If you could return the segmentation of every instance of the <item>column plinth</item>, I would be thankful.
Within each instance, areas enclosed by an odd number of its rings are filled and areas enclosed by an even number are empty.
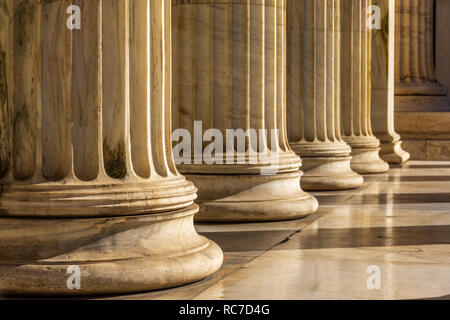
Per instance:
[[[307,190],[336,190],[357,188],[363,184],[363,177],[351,170],[351,149],[342,138],[340,119],[340,56],[341,40],[340,17],[340,0],[321,0],[315,1],[301,0],[288,2],[288,120],[289,138],[293,149],[303,159],[305,175],[302,180],[302,187]]]
[[[372,61],[371,65],[372,69],[372,122],[374,134],[381,141],[381,148],[380,155],[382,159],[391,164],[402,164],[410,159],[410,154],[402,149],[402,141],[400,135],[395,131],[394,100],[395,47],[395,0],[373,0],[373,4],[378,6],[381,10],[381,29],[372,31]]]
[[[341,83],[342,91],[341,98],[343,138],[352,148],[352,159],[351,166],[353,170],[361,174],[370,174],[387,172],[390,166],[379,157],[380,147],[380,142],[373,134],[371,116],[371,80],[370,76],[371,68],[371,31],[367,23],[367,8],[371,6],[372,0],[364,0],[362,1],[341,1],[342,40],[341,53]]]
[[[203,157],[208,150],[211,136],[201,145],[192,144],[193,153],[187,157],[189,161],[180,161],[179,170],[199,188],[200,213],[195,217],[199,221],[232,222],[245,221],[271,221],[301,218],[317,211],[318,201],[300,188],[301,160],[290,148],[287,140],[284,90],[286,81],[285,14],[285,0],[262,0],[224,1],[218,3],[212,0],[200,1],[174,0],[174,19],[174,128],[188,131],[192,135],[196,134],[195,123],[201,121],[200,135],[205,138],[212,129],[216,131],[215,139],[222,139],[209,157]],[[235,138],[226,138],[229,130],[247,133],[240,149],[235,144]],[[195,162],[195,154],[203,156]]]
[[[63,1],[43,2],[25,1],[6,1],[8,15],[0,14],[1,25],[8,26],[11,39],[0,32],[0,49],[6,52],[6,81],[0,81],[0,87],[8,92],[6,103],[2,104],[1,141],[7,143],[1,157],[0,234],[0,293],[11,295],[83,295],[128,293],[173,287],[201,280],[218,270],[224,257],[218,246],[195,232],[193,217],[198,211],[195,186],[178,173],[172,155],[170,140],[171,79],[170,75],[171,47],[171,4],[169,0],[133,1]],[[71,30],[66,26],[67,9],[72,4],[78,5],[82,12],[81,30]],[[80,288],[69,288],[68,280],[74,267],[79,269]]]

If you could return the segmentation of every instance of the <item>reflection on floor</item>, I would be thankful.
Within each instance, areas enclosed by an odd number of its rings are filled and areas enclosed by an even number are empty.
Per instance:
[[[402,168],[394,168],[387,174],[366,177],[366,185],[357,191],[315,193],[322,206],[317,214],[299,221],[262,224],[198,225],[198,230],[218,243],[225,251],[225,264],[220,272],[208,279],[189,286],[162,291],[122,297],[126,299],[397,299],[450,298],[450,162],[411,162]],[[379,279],[380,288],[373,289]]]

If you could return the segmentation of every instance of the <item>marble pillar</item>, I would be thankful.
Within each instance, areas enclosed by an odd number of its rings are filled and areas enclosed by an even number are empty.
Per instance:
[[[177,171],[172,155],[171,142],[171,0],[132,1],[128,0],[101,1],[65,0],[56,1],[2,0],[0,4],[0,48],[1,52],[0,75],[1,138],[0,251],[0,293],[15,295],[84,295],[129,293],[178,286],[203,279],[218,270],[224,256],[216,244],[197,234],[193,224],[193,217],[199,208],[194,204],[197,189]],[[82,11],[81,29],[70,30],[66,25],[68,6],[77,4]]]
[[[303,159],[305,174],[302,180],[302,187],[307,190],[331,190],[350,189],[362,186],[363,178],[351,169],[351,147],[343,140],[341,132],[341,115],[340,102],[341,98],[340,77],[341,32],[340,27],[340,0],[293,0],[288,2],[287,30],[288,34],[288,77],[287,81],[288,119],[289,138],[293,149]]]
[[[373,0],[363,0],[359,1],[341,1],[342,38],[341,53],[341,100],[343,137],[352,149],[352,157],[351,166],[354,171],[363,174],[383,173],[389,171],[389,165],[379,157],[380,141],[374,136],[372,131],[371,110],[371,31],[367,23],[368,19],[367,11]]]
[[[192,135],[192,140],[201,140],[192,144],[192,152],[183,151],[180,155],[179,170],[192,180],[199,189],[200,213],[195,217],[200,221],[232,222],[243,221],[269,221],[301,218],[316,211],[318,207],[317,200],[300,188],[301,160],[290,148],[286,133],[285,94],[286,77],[285,18],[285,0],[227,0],[218,2],[211,0],[196,1],[173,0],[174,94],[173,123],[178,132]]]
[[[396,5],[396,26],[395,37],[396,41],[395,68],[395,79],[396,111],[421,111],[426,112],[444,110],[450,111],[450,104],[446,97],[448,90],[439,83],[436,78],[434,37],[435,33],[434,22],[434,8],[435,0],[397,0]]]
[[[373,4],[378,6],[380,9],[381,28],[372,30],[372,102],[372,122],[374,134],[381,140],[381,149],[380,154],[383,160],[391,164],[402,164],[409,160],[410,154],[402,149],[402,141],[400,136],[395,130],[394,107],[394,90],[395,58],[395,0],[373,0]]]

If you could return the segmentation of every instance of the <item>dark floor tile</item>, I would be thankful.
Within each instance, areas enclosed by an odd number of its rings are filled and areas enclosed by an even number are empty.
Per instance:
[[[285,241],[289,237],[296,232],[294,231],[246,231],[240,232],[220,232],[200,233],[204,236],[214,241],[221,247],[224,252],[234,252],[257,251],[265,251],[270,249],[281,242]]]
[[[450,193],[432,193],[428,194],[412,193],[410,194],[406,193],[404,194],[372,194],[358,195],[349,200],[346,204],[358,205],[371,204],[369,205],[378,204],[405,204],[428,203],[450,203]]]
[[[293,237],[288,241],[274,248],[274,250],[315,249],[346,248],[371,247],[400,246],[432,245],[441,244],[450,244],[450,225],[444,225],[442,226],[422,226],[400,227],[359,228],[329,229],[307,230]]]
[[[398,177],[392,176],[386,181],[391,182],[450,182],[450,176],[400,176]]]
[[[450,164],[433,164],[419,165],[409,164],[407,165],[402,167],[402,168],[407,169],[450,169]]]

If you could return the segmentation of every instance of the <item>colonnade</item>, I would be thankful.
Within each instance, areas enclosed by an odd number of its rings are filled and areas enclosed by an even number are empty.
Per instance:
[[[153,0],[143,1],[121,0],[67,1],[1,0],[0,23],[0,182],[0,292],[8,294],[61,295],[112,294],[160,289],[191,283],[207,277],[220,268],[224,254],[216,244],[198,234],[193,225],[194,215],[199,222],[256,222],[298,219],[314,213],[318,208],[318,201],[306,191],[351,189],[363,185],[362,174],[386,172],[389,167],[380,157],[389,162],[404,162],[400,140],[393,127],[394,33],[393,0],[377,0],[386,23],[381,30],[367,30],[367,8],[372,1],[318,0]],[[67,9],[71,4],[79,6],[82,13],[81,30],[71,30],[66,27]],[[67,286],[68,270],[78,270],[82,285],[76,291]]]

